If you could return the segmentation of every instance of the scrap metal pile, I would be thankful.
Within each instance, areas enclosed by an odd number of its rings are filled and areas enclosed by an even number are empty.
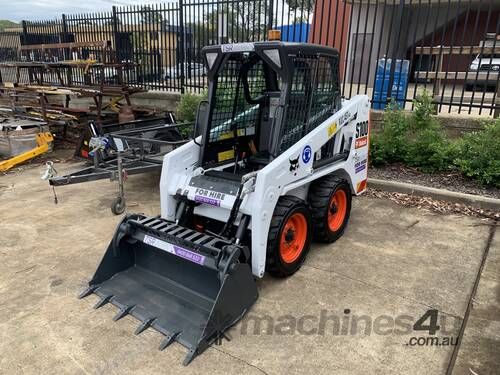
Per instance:
[[[123,62],[117,60],[116,52],[112,50],[109,41],[62,43],[21,46],[20,61],[0,63],[0,110],[22,118],[41,119],[52,125],[66,125],[91,119],[99,123],[117,121],[119,110],[125,106],[139,113],[155,111],[151,109],[134,107],[129,99],[131,95],[145,90],[129,85],[135,75],[135,64],[127,61]],[[78,99],[87,100],[82,103],[77,103]],[[75,105],[70,105],[72,101],[76,101]]]
[[[122,178],[126,170],[130,174],[146,172],[162,165],[154,156],[160,157],[170,149],[161,142],[180,142],[184,139],[177,130],[162,128],[174,124],[175,120],[172,114],[161,115],[162,111],[155,108],[133,105],[129,96],[145,90],[128,84],[134,81],[136,65],[128,61],[120,61],[110,42],[104,41],[81,42],[27,45],[22,46],[17,61],[0,63],[0,117],[27,121],[41,125],[30,137],[30,147],[17,154],[3,153],[4,157],[11,158],[1,163],[0,169],[5,170],[52,149],[52,133],[63,127],[62,138],[68,140],[67,128],[75,128],[80,135],[74,155],[88,159],[93,165],[61,179],[56,179],[50,183],[54,186],[105,178],[120,180],[120,205],[124,207]],[[50,163],[44,177],[48,179],[55,176]],[[23,126],[16,127],[19,136]],[[110,138],[111,133],[125,132],[125,134],[116,134]],[[9,142],[13,135],[3,137]],[[128,138],[120,141],[119,136]],[[23,155],[28,150],[30,155]],[[147,131],[139,130],[148,127]]]

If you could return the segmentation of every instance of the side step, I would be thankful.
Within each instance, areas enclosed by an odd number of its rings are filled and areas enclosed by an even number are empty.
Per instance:
[[[208,235],[180,226],[157,217],[148,217],[140,215],[130,215],[121,222],[88,288],[80,294],[79,299],[94,293],[100,297],[95,309],[110,303],[119,309],[113,320],[117,321],[129,314],[141,321],[134,334],[139,334],[150,327],[166,336],[158,348],[162,351],[176,340],[189,349],[183,365],[189,364],[196,355],[200,354],[228,329],[242,318],[259,297],[249,265],[238,260],[245,249],[227,240]]]

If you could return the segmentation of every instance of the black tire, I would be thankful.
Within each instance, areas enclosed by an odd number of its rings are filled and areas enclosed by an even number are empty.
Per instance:
[[[339,177],[333,176],[326,176],[316,181],[310,186],[308,198],[311,209],[313,228],[313,239],[320,242],[332,243],[342,236],[348,223],[351,209],[352,195],[350,187],[347,181]],[[345,195],[345,212],[343,211],[343,218],[338,220],[339,224],[333,230],[329,222],[329,212],[331,212],[331,203],[334,196],[338,191],[342,191]]]
[[[299,269],[304,261],[310,249],[311,235],[311,216],[309,208],[303,200],[293,196],[284,196],[279,199],[274,211],[271,221],[267,244],[267,255],[266,266],[267,270],[272,276],[279,277],[286,277],[291,275]],[[306,227],[305,232],[305,241],[300,250],[297,258],[290,262],[286,262],[283,258],[280,248],[280,244],[283,230],[291,218],[294,214],[299,214],[293,217],[304,218]],[[289,241],[296,241],[293,238]]]
[[[474,84],[466,84],[465,87],[465,91],[474,91]]]
[[[125,199],[121,197],[116,197],[113,201],[111,205],[111,210],[113,214],[118,215],[122,214],[125,210],[126,206]]]

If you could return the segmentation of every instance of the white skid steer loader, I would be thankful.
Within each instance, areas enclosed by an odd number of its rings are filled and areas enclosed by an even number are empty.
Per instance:
[[[101,297],[95,308],[111,303],[119,308],[115,321],[130,313],[141,321],[136,335],[151,326],[166,336],[160,346],[162,350],[175,340],[190,349],[184,363],[188,363],[244,316],[259,296],[254,278],[263,278],[265,271],[277,277],[289,276],[298,270],[306,257],[312,241],[333,242],[342,235],[349,219],[352,195],[359,195],[366,189],[369,135],[369,100],[367,96],[357,96],[347,101],[341,100],[339,80],[339,55],[335,49],[318,45],[275,42],[258,42],[205,47],[202,52],[207,68],[209,83],[209,100],[199,105],[196,123],[197,138],[165,155],[160,185],[161,199],[161,216],[152,217],[136,214],[128,214],[120,224],[94,276],[81,297],[94,293]]]

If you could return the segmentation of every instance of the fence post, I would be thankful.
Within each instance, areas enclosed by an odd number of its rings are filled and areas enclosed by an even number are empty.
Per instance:
[[[185,59],[184,53],[185,54],[184,48],[185,49],[184,21],[183,8],[183,0],[179,0],[179,31],[180,35],[179,42],[179,56],[177,58],[181,74],[180,75],[180,79],[181,91],[182,95],[185,91],[185,69],[184,65]]]
[[[394,34],[396,38],[395,42],[394,42],[391,60],[391,65],[389,78],[389,82],[387,92],[387,103],[390,103],[392,99],[392,87],[394,83],[394,78],[397,60],[397,56],[399,49],[399,44],[400,36],[403,24],[404,8],[405,4],[405,0],[400,0],[399,7],[399,26],[396,33]],[[403,110],[404,108],[404,103],[403,104]],[[396,101],[397,103],[397,96]]]
[[[118,27],[117,10],[116,6],[112,6],[112,18],[113,16],[112,22],[112,26],[113,38],[114,48],[118,55]]]
[[[61,42],[64,43],[68,42],[69,41],[68,34],[67,19],[65,14],[62,14],[62,38]],[[64,48],[64,59],[69,60],[70,58],[70,53],[69,48]]]
[[[27,42],[27,24],[25,20],[22,20],[21,25],[22,23],[22,33],[23,37],[21,41],[21,45],[25,45],[30,43]]]
[[[268,18],[267,22],[268,22],[267,26],[267,30],[272,30],[273,26],[273,22],[274,4],[274,0],[269,0]],[[268,39],[267,37],[266,39]]]
[[[62,43],[64,43],[68,42],[68,35],[67,20],[67,16],[64,14],[62,14]]]

